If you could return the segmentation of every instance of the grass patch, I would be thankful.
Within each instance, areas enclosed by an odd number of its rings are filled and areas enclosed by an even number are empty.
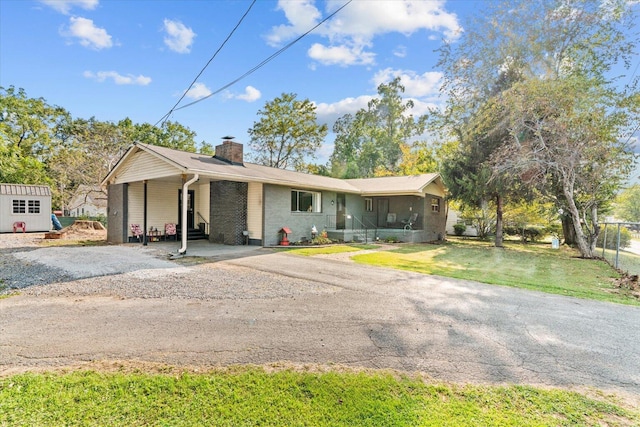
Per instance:
[[[640,256],[633,253],[627,252],[621,250],[618,254],[618,267],[621,271],[625,271],[629,274],[636,274],[640,275]],[[609,249],[605,250],[604,257],[611,265],[615,265],[616,251],[614,250]],[[598,248],[597,253],[602,256],[602,248]]]
[[[371,245],[357,244],[349,245],[344,244],[340,245],[331,245],[314,247],[296,248],[287,249],[287,251],[297,255],[310,256],[324,254],[335,254],[349,252],[353,252],[362,250],[367,249],[374,249],[380,247],[377,245]]]
[[[500,387],[480,386],[461,386],[427,383],[421,379],[387,373],[303,372],[288,370],[268,373],[259,368],[232,368],[204,374],[183,373],[169,374],[79,372],[64,374],[22,374],[0,379],[0,425],[24,426],[79,425],[139,426],[146,425],[169,426],[213,425],[220,426],[434,426],[449,425],[481,426],[494,425],[509,426],[638,425],[640,414],[636,409],[627,408],[612,397],[590,397],[570,391],[519,386]]]
[[[504,248],[495,248],[491,242],[482,242],[475,240],[454,240],[440,245],[422,244],[407,244],[398,249],[357,255],[352,256],[353,261],[365,264],[388,267],[441,276],[477,281],[485,283],[530,289],[544,292],[605,301],[636,305],[640,305],[638,299],[615,286],[615,280],[621,276],[604,261],[579,259],[576,251],[565,247],[555,250],[548,245],[512,242],[507,242]]]

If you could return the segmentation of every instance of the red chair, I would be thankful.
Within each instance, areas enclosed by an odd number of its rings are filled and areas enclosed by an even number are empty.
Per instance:
[[[177,238],[176,224],[174,223],[166,223],[165,226],[165,240],[168,240],[170,237],[172,240],[176,240]]]
[[[142,238],[143,232],[139,224],[131,224],[130,227],[132,233],[135,238],[140,242],[142,241]]]
[[[26,231],[26,223],[22,221],[17,221],[13,223],[13,230],[14,234],[18,229],[21,229],[24,234]]]

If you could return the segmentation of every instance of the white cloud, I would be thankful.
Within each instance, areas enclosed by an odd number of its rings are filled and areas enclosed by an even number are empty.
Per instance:
[[[187,91],[185,97],[193,99],[198,99],[206,97],[212,94],[212,92],[204,83],[197,82]]]
[[[314,0],[302,0],[300,1],[279,1],[276,10],[282,10],[291,25],[280,25],[272,28],[270,33],[266,37],[267,43],[271,46],[276,47],[287,41],[292,39],[307,31],[314,26],[320,21],[321,15],[320,11],[314,6]]]
[[[99,4],[99,0],[39,0],[44,4],[63,14],[69,14],[72,8],[76,6],[86,10],[92,10],[96,8]]]
[[[115,71],[100,71],[96,73],[89,71],[85,71],[83,74],[85,78],[93,79],[99,82],[103,82],[110,78],[114,83],[118,85],[138,85],[145,86],[151,83],[152,79],[148,77],[141,75],[135,76],[130,74],[126,75],[122,75]]]
[[[396,70],[389,68],[379,71],[375,74],[372,80],[376,87],[383,83],[388,83],[397,77],[400,77],[400,82],[405,88],[404,94],[409,97],[415,97],[420,98],[437,96],[439,93],[439,89],[442,82],[443,73],[439,72],[426,72],[420,75],[411,70]]]
[[[245,89],[245,93],[235,96],[235,98],[249,102],[253,102],[256,101],[261,98],[262,94],[259,90],[251,86],[247,86]]]
[[[82,46],[97,50],[113,47],[112,38],[105,29],[95,26],[93,21],[90,19],[79,17],[71,17],[68,31],[63,31],[62,34],[69,37],[73,37],[77,38]]]
[[[374,56],[373,52],[366,52],[364,48],[371,48],[374,37],[389,33],[400,33],[408,36],[417,31],[427,31],[449,39],[458,38],[462,30],[456,15],[445,10],[445,0],[424,1],[420,0],[380,0],[376,1],[354,1],[341,10],[336,16],[315,30],[313,34],[328,38],[328,47],[317,44],[309,50],[309,54],[315,54],[315,59],[325,64],[357,65],[367,65],[372,63]],[[266,37],[270,45],[279,46],[308,30],[319,21],[322,15],[312,0],[297,2],[285,0],[279,0],[278,9],[283,11],[288,21],[287,25],[274,26]],[[343,4],[342,0],[327,0],[326,5],[326,14],[330,13]]]
[[[168,35],[164,38],[164,42],[170,50],[180,53],[189,53],[194,39],[196,37],[196,33],[192,29],[187,27],[179,21],[173,21],[165,18],[164,23],[164,30]]]
[[[325,103],[320,103],[316,104],[316,113],[319,123],[327,123],[331,125],[339,118],[346,114],[355,114],[358,110],[367,108],[367,103],[374,97],[366,95],[355,98],[349,97],[334,103],[329,104]]]
[[[396,56],[402,58],[406,57],[407,53],[407,49],[406,46],[402,45],[398,45],[393,51],[394,56]]]
[[[308,51],[309,57],[325,65],[338,65],[342,66],[355,65],[369,65],[375,63],[375,54],[363,51],[361,46],[355,46],[351,47],[346,45],[338,46],[332,46],[326,47],[316,42]]]

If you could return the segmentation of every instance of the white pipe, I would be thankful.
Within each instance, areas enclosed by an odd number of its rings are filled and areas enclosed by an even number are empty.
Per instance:
[[[185,254],[187,249],[187,219],[188,197],[188,187],[199,179],[199,175],[195,174],[193,178],[183,184],[182,193],[182,205],[181,228],[181,237],[182,245],[180,249],[178,250],[178,254]]]

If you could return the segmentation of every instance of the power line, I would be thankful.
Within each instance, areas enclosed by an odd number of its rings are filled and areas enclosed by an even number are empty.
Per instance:
[[[246,11],[238,22],[220,46],[215,52],[205,65],[196,76],[187,89],[167,114],[166,114],[153,126],[157,126],[160,122],[164,123],[184,98],[188,92],[194,85],[205,70],[210,64],[213,60],[226,44],[241,24],[252,8],[257,0],[253,0]]]
[[[259,69],[291,47],[303,38],[320,26],[325,22],[330,19],[352,2],[354,0],[348,0],[346,3],[325,18],[313,27],[285,46],[265,59],[257,65],[239,77],[230,82],[208,95],[192,102],[175,109],[171,111],[177,111],[192,106],[221,92],[248,76],[252,74]]]

